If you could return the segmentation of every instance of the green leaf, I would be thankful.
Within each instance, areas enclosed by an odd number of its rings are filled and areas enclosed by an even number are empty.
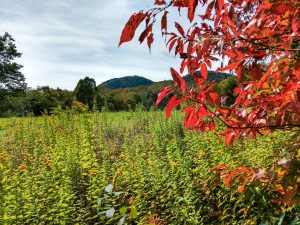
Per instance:
[[[278,225],[283,225],[281,224],[285,221],[284,220],[286,213],[282,214],[282,216],[280,218]]]
[[[131,207],[130,210],[131,208],[130,214],[130,218],[135,219],[133,218],[137,218],[137,211],[135,207]]]
[[[128,207],[121,207],[119,210],[121,215],[124,215],[127,211]]]

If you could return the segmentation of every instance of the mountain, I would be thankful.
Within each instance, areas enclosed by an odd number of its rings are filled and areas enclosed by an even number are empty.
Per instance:
[[[111,79],[104,82],[99,85],[101,87],[103,87],[109,89],[130,88],[142,86],[148,85],[153,83],[154,82],[146,78],[139,76],[134,75],[136,76],[134,76],[126,76],[124,77]]]

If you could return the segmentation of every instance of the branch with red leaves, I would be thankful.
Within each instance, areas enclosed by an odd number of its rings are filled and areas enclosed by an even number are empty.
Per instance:
[[[300,127],[300,60],[299,56],[300,40],[300,10],[298,1],[294,0],[274,3],[268,0],[231,0],[227,1],[221,0],[154,0],[153,8],[145,12],[140,12],[132,15],[123,30],[119,45],[132,40],[138,27],[145,21],[145,29],[138,38],[141,43],[147,39],[147,44],[150,49],[154,39],[153,28],[159,16],[162,35],[166,38],[166,44],[170,53],[180,56],[181,62],[179,72],[171,67],[171,74],[174,81],[174,86],[164,88],[159,95],[156,104],[157,106],[168,94],[173,94],[166,108],[166,115],[168,119],[173,109],[184,103],[189,105],[182,109],[185,114],[184,123],[186,128],[204,131],[215,130],[215,120],[219,120],[225,125],[225,129],[221,134],[225,136],[226,143],[228,147],[234,140],[241,138],[251,138],[275,129],[290,129]],[[220,96],[212,90],[215,82],[207,83],[208,71],[216,63],[224,63],[229,62],[217,71],[230,71],[235,74],[238,85],[233,92],[237,96],[233,105],[227,106],[223,103],[227,96]],[[175,12],[168,8],[177,8],[179,13],[184,9],[187,13],[187,21],[191,25],[185,28],[176,20],[172,32],[168,23],[168,15]],[[181,75],[185,71],[192,74],[197,88],[188,89]],[[200,71],[200,75],[196,75],[195,71]]]

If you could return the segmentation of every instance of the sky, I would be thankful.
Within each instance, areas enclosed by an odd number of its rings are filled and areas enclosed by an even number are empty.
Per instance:
[[[119,39],[123,28],[130,15],[143,9],[149,9],[149,0],[45,0],[0,0],[0,36],[7,32],[14,38],[18,51],[22,53],[22,57],[16,61],[23,65],[22,71],[29,87],[46,86],[71,90],[75,88],[78,80],[87,76],[94,78],[98,84],[109,79],[131,75],[139,75],[155,81],[170,79],[169,67],[179,68],[179,60],[169,53],[159,32],[156,33],[151,55],[145,43],[140,45],[137,39],[118,48]],[[157,22],[157,31],[161,24]]]

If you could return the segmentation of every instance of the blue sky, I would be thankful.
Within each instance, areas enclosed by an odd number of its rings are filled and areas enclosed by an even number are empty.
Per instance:
[[[22,70],[30,87],[34,87],[48,85],[54,88],[58,87],[66,89],[73,90],[79,79],[88,76],[94,78],[98,84],[108,79],[130,75],[140,75],[155,81],[170,79],[169,70],[170,66],[179,68],[178,59],[169,54],[159,32],[156,33],[155,40],[151,55],[145,44],[141,46],[137,40],[118,48],[120,34],[124,25],[132,13],[149,8],[148,3],[153,1],[145,0],[41,0],[0,0],[0,29],[1,35],[8,31],[16,41],[17,49],[24,55],[17,61],[24,66]],[[157,23],[158,29],[160,23]]]

